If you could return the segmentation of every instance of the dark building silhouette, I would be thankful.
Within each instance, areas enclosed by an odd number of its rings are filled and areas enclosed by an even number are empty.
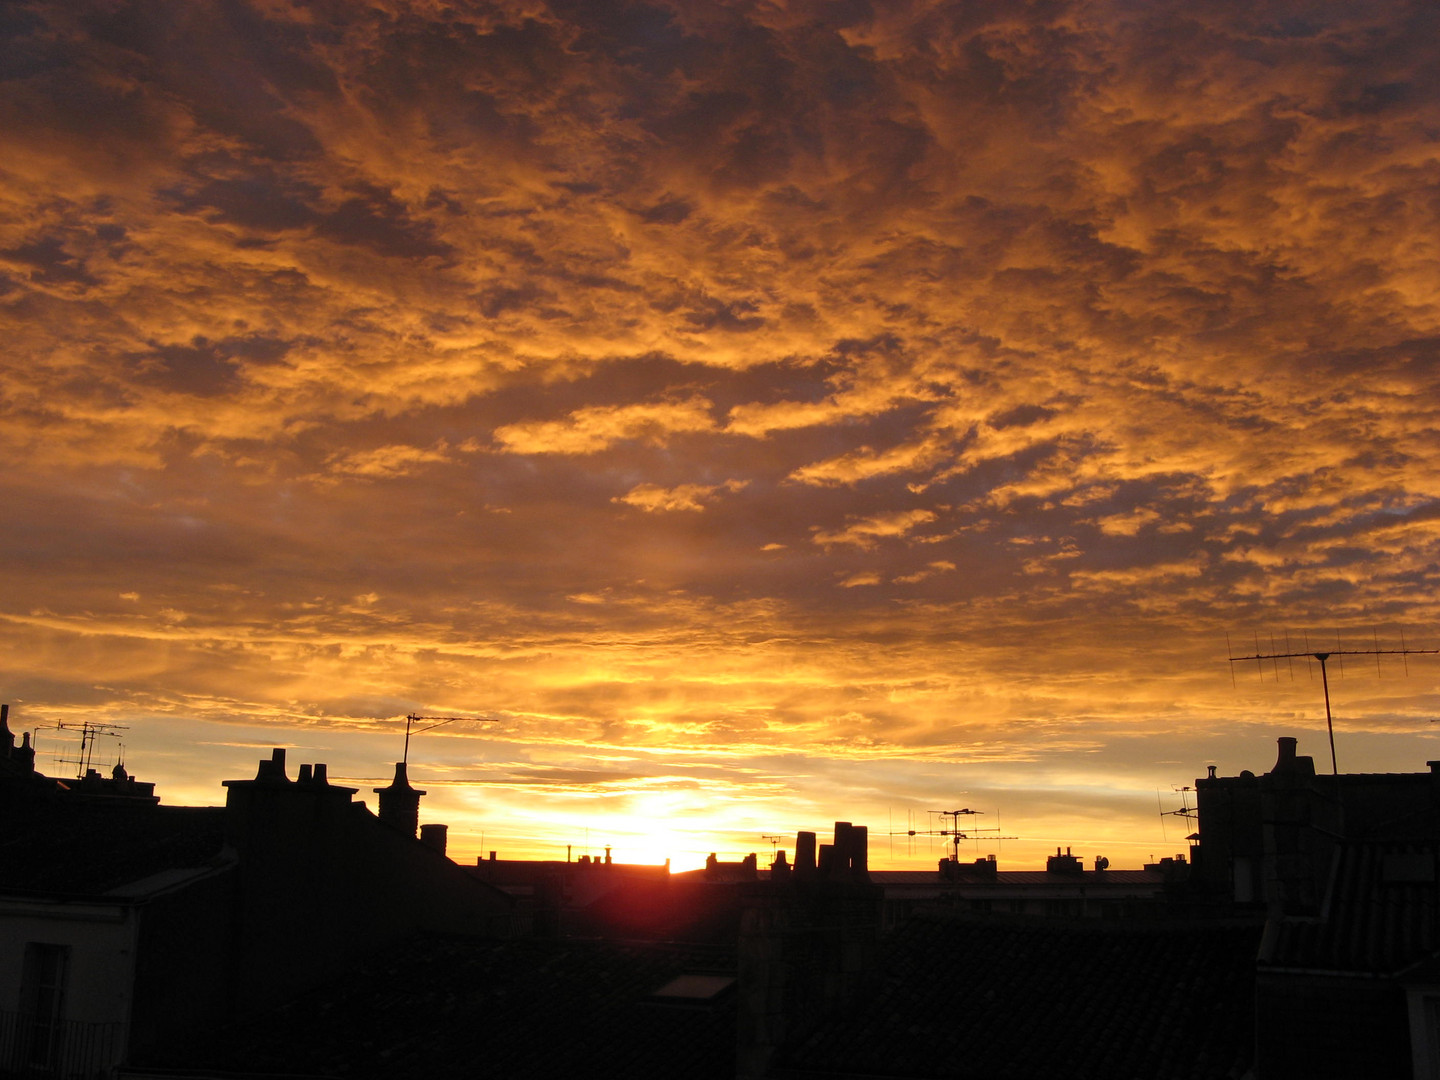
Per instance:
[[[1429,762],[1427,773],[1317,775],[1312,758],[1298,754],[1295,738],[1281,737],[1274,767],[1258,776],[1248,770],[1235,777],[1208,776],[1196,781],[1200,839],[1194,853],[1194,891],[1203,900],[1264,914],[1267,928],[1257,958],[1256,1013],[1256,1070],[1258,1079],[1440,1076],[1440,874],[1440,762]]]
[[[934,871],[871,871],[866,828],[839,821],[828,844],[806,831],[764,871],[754,855],[682,874],[595,857],[562,862],[485,859],[463,868],[444,858],[444,826],[418,826],[420,796],[400,765],[374,816],[317,763],[288,778],[283,749],[260,762],[253,779],[227,781],[225,808],[168,808],[122,771],[67,785],[38,774],[0,715],[0,1072],[88,1076],[124,1060],[126,1077],[227,1074],[393,1078],[477,1075],[516,1077],[944,1078],[994,1080],[1181,1076],[1190,1080],[1440,1076],[1440,773],[1321,776],[1287,737],[1270,772],[1197,780],[1199,828],[1192,851],[1129,871],[1058,848],[1043,870],[1002,871],[994,859],[942,860]]]
[[[351,801],[356,789],[329,784],[325,764],[301,765],[296,781],[286,777],[283,749],[261,762],[254,779],[229,781],[225,808],[167,807],[125,774],[71,784],[42,776],[17,751],[7,725],[0,737],[5,766],[0,773],[0,1060],[0,1074],[91,1076],[180,1042],[200,1031],[267,1009],[333,977],[363,958],[423,932],[498,938],[513,931],[511,898],[473,878],[437,851]]]

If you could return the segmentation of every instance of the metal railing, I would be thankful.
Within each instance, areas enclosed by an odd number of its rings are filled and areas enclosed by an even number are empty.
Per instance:
[[[27,1078],[50,1080],[102,1080],[110,1075],[122,1056],[125,1044],[125,1025],[118,1023],[90,1023],[60,1020],[9,1010],[0,1010],[0,1080]]]

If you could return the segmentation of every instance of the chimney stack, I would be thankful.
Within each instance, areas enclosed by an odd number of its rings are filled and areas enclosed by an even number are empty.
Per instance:
[[[395,776],[390,786],[373,789],[379,797],[379,819],[405,832],[413,838],[416,834],[418,823],[418,809],[420,798],[427,792],[412,787],[408,780],[406,762],[395,763]]]
[[[270,783],[289,783],[288,778],[285,774],[286,749],[282,748],[273,748],[271,759],[261,759],[258,766],[255,781]]]
[[[420,827],[420,841],[443,856],[446,852],[448,833],[448,826],[444,824],[425,824]]]
[[[811,831],[801,831],[797,833],[794,872],[795,877],[799,880],[804,880],[814,877],[817,870],[816,834]]]

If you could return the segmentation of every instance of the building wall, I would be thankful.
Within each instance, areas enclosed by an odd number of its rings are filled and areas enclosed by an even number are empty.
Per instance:
[[[0,1073],[26,1074],[37,1067],[55,1069],[57,1075],[98,1075],[121,1061],[126,1050],[126,1034],[132,1003],[137,910],[129,904],[12,898],[0,898]],[[27,949],[32,944],[61,947],[63,959],[59,1010],[38,1020],[23,999]]]
[[[135,985],[130,1044],[136,1050],[182,1042],[197,1030],[226,1017],[232,1004],[229,991],[235,966],[232,954],[237,879],[233,866],[221,872],[193,881],[183,888],[152,898],[141,908],[135,956]]]
[[[132,905],[93,901],[35,900],[10,898],[0,899],[0,995],[0,1010],[19,1010],[25,946],[30,941],[68,946],[64,1018],[85,1023],[127,1023],[131,1008],[138,912]]]

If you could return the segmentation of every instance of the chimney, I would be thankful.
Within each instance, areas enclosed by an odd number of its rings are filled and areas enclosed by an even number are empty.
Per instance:
[[[420,841],[428,847],[436,851],[443,856],[446,852],[448,833],[448,826],[444,824],[425,824],[420,827],[419,834]]]
[[[14,735],[8,727],[8,720],[9,704],[0,704],[0,756],[8,757],[15,744]]]
[[[1083,874],[1083,865],[1080,859],[1072,855],[1070,848],[1066,848],[1063,856],[1057,846],[1056,854],[1047,858],[1046,872],[1069,875]]]
[[[823,876],[838,880],[849,879],[852,857],[852,840],[853,824],[848,821],[836,821],[834,825],[830,857],[829,873]]]
[[[379,819],[405,832],[411,837],[415,837],[418,824],[418,809],[420,798],[427,792],[412,787],[408,780],[406,762],[395,763],[395,775],[391,785],[385,788],[373,788],[379,797]]]
[[[276,783],[289,783],[288,778],[285,774],[286,749],[282,748],[273,748],[271,759],[260,759],[255,782]]]
[[[816,833],[808,831],[801,831],[797,833],[794,872],[795,877],[802,880],[814,877],[817,869],[816,858]]]
[[[1300,756],[1296,754],[1297,739],[1293,737],[1279,737],[1277,762],[1269,775],[1306,777],[1315,775],[1313,758],[1309,756]]]
[[[834,872],[835,856],[834,844],[820,844],[818,847],[816,869],[816,876],[823,880],[828,880]]]
[[[1277,774],[1292,772],[1295,768],[1296,758],[1297,738],[1287,737],[1278,737],[1278,756],[1277,761],[1271,772]]]
[[[852,826],[851,833],[851,855],[850,862],[851,876],[857,880],[868,880],[868,826]]]

